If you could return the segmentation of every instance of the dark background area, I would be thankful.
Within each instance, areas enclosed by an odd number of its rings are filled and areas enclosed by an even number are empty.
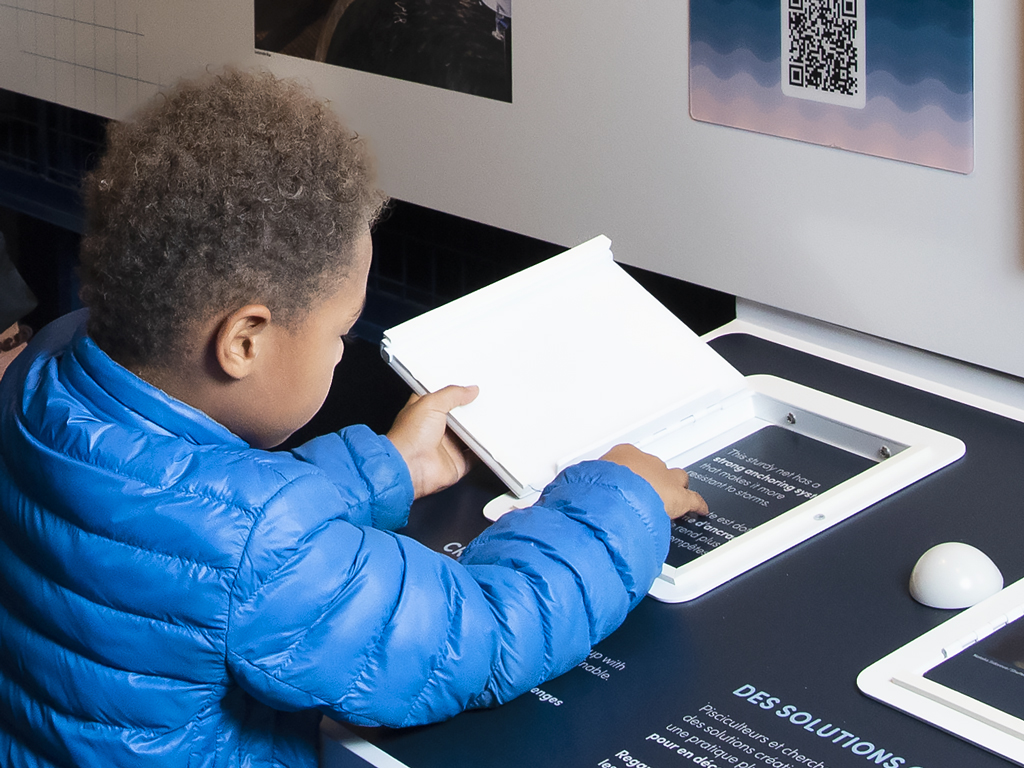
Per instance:
[[[406,387],[379,359],[377,348],[382,330],[561,252],[564,247],[413,204],[395,200],[374,233],[374,261],[369,280],[366,309],[348,346],[325,409],[294,439],[298,440],[349,423],[365,423],[383,432],[407,395]],[[35,329],[80,306],[76,273],[79,239],[84,223],[79,191],[81,179],[102,151],[106,119],[0,89],[0,228],[15,266],[40,301],[38,307],[21,321]],[[723,293],[629,266],[627,270],[699,335],[734,318],[734,298]],[[362,404],[368,399],[359,394],[371,387],[388,393],[371,409]],[[359,379],[344,376],[348,366],[361,370]]]

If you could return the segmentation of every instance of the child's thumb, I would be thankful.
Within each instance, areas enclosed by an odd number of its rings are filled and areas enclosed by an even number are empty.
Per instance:
[[[431,407],[447,413],[457,407],[466,405],[475,400],[479,393],[479,387],[475,385],[469,386],[449,385],[430,395],[431,401]]]

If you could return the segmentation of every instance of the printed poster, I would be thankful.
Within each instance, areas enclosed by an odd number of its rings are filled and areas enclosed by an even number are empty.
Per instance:
[[[690,109],[693,119],[966,174],[974,169],[973,41],[973,0],[690,0]]]

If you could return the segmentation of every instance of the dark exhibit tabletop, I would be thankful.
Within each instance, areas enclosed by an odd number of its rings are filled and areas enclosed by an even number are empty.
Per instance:
[[[1009,762],[863,695],[855,684],[860,670],[954,615],[917,604],[907,592],[911,569],[920,555],[936,543],[954,540],[972,543],[993,558],[1009,584],[1024,576],[1024,560],[1020,555],[1024,529],[1019,500],[1024,454],[1024,424],[745,334],[715,338],[710,345],[744,374],[770,373],[957,437],[968,447],[962,459],[688,604],[664,604],[646,598],[615,633],[596,647],[585,664],[496,710],[469,712],[439,725],[398,731],[371,728],[357,733],[391,757],[374,759],[372,764],[424,768],[553,766],[755,768],[918,768],[1006,766]],[[504,489],[484,470],[478,470],[452,489],[418,503],[408,534],[452,556],[487,524],[481,506]],[[326,726],[323,766],[370,765],[346,749]]]

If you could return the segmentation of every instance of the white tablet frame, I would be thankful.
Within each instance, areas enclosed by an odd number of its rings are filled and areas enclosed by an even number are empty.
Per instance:
[[[1020,765],[1024,765],[1024,740],[1011,732],[1024,732],[1024,721],[989,705],[926,678],[924,674],[957,652],[965,651],[975,643],[1024,614],[1024,578],[1006,587],[991,597],[955,616],[864,669],[857,678],[857,685],[864,694]]]

